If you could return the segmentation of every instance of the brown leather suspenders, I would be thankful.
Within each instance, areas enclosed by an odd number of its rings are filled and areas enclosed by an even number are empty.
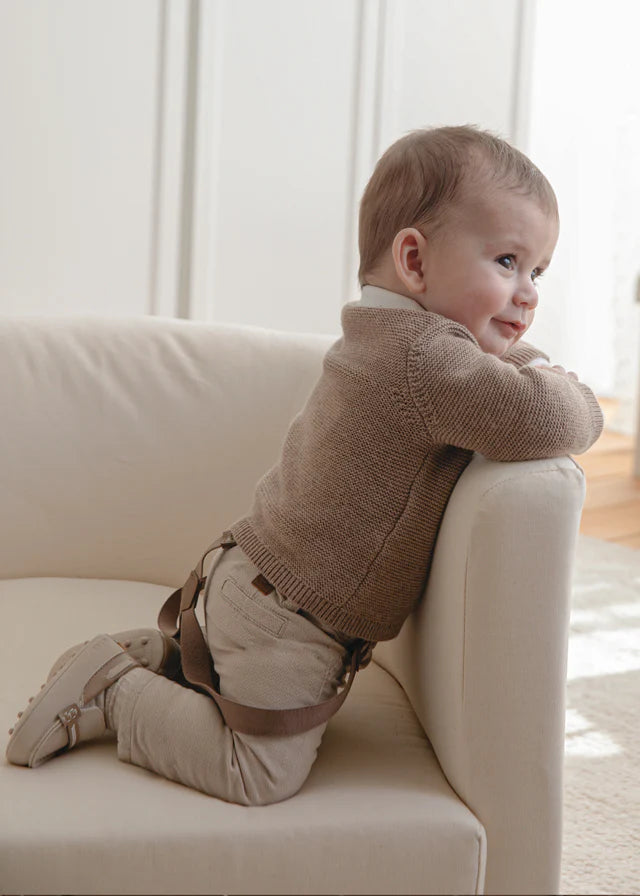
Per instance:
[[[158,618],[158,626],[166,634],[180,641],[182,669],[185,678],[193,687],[209,695],[216,703],[227,725],[232,729],[242,733],[257,735],[291,735],[307,731],[327,721],[340,707],[346,698],[360,664],[364,643],[358,643],[352,653],[348,679],[343,690],[329,699],[317,705],[285,710],[265,709],[243,705],[223,697],[217,690],[218,679],[211,656],[195,612],[199,596],[206,582],[203,572],[205,557],[216,548],[229,549],[236,544],[230,532],[224,532],[222,536],[209,546],[183,586],[172,593],[161,608]]]

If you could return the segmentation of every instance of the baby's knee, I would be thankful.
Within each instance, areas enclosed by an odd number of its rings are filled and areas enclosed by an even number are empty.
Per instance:
[[[307,779],[317,755],[317,749],[321,735],[314,730],[305,734],[278,738],[236,735],[236,755],[240,768],[246,805],[267,805],[289,799],[299,791]]]
[[[284,801],[292,797],[300,790],[308,776],[308,772],[302,780],[295,780],[290,776],[283,775],[277,779],[270,775],[265,777],[260,783],[251,782],[245,789],[245,795],[244,804],[248,806],[264,806]]]

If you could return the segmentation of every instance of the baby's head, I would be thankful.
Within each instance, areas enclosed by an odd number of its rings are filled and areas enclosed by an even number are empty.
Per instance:
[[[380,159],[361,199],[359,223],[360,283],[379,286],[412,298],[428,310],[462,323],[475,336],[483,351],[501,356],[519,339],[532,323],[538,299],[536,281],[550,262],[558,236],[558,212],[555,194],[547,179],[524,154],[493,134],[466,125],[413,131],[393,144]]]

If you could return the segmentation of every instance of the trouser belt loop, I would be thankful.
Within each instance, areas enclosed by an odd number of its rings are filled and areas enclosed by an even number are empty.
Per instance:
[[[206,579],[203,575],[204,565],[205,560],[209,553],[217,548],[221,548],[226,551],[237,544],[231,532],[227,530],[207,548],[196,566],[195,572],[199,579],[203,579],[203,584]]]
[[[206,578],[203,574],[204,561],[211,551],[220,547],[226,550],[233,547],[236,543],[231,532],[227,530],[215,541],[206,550],[182,587],[173,592],[163,605],[158,616],[158,628],[171,637],[179,639],[180,635],[180,618],[183,612],[195,607],[200,593],[206,582]]]

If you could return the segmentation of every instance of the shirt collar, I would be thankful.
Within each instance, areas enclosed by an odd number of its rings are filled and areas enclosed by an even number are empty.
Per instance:
[[[392,308],[407,309],[417,311],[421,311],[425,310],[417,301],[383,288],[370,285],[363,285],[361,295],[361,301],[354,303],[358,306],[381,308]]]

